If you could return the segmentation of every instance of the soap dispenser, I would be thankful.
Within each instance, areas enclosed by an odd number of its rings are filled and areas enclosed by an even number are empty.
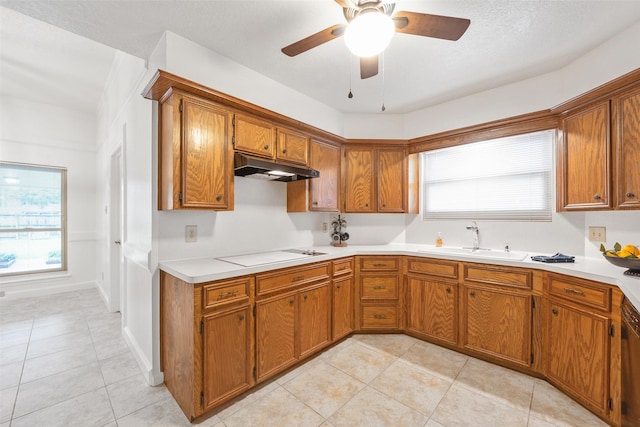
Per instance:
[[[442,247],[443,245],[443,240],[441,234],[441,232],[438,232],[438,235],[435,242],[435,246],[438,247]]]

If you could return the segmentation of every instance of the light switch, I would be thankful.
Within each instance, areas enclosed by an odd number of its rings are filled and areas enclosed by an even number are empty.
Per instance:
[[[197,225],[188,225],[186,226],[185,227],[185,242],[189,243],[196,242],[197,242]]]

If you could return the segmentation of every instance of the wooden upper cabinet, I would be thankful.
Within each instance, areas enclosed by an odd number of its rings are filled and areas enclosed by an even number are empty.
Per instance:
[[[183,209],[202,209],[233,210],[233,151],[229,140],[231,133],[231,113],[226,109],[212,102],[178,91],[172,91],[161,100],[159,166],[159,183],[158,206],[160,210]]]
[[[271,122],[247,115],[243,114],[235,114],[233,125],[234,126],[233,143],[235,150],[244,152],[263,157],[271,158],[275,158],[276,148],[276,128]]]
[[[605,101],[567,115],[562,120],[562,137],[558,145],[559,172],[558,177],[558,210],[575,210],[608,209],[612,207],[610,192],[610,115],[609,101]]]
[[[640,88],[635,88],[614,98],[612,104],[614,121],[613,134],[615,164],[614,177],[615,199],[615,207],[619,209],[640,209]]]
[[[408,193],[407,188],[408,174],[407,151],[403,148],[396,148],[364,146],[354,146],[345,148],[343,159],[345,163],[343,170],[345,175],[343,181],[344,212],[375,213],[407,213],[407,205]]]
[[[377,206],[378,212],[394,212],[401,213],[406,212],[407,188],[407,152],[403,149],[382,149],[377,152]]]
[[[291,163],[300,164],[306,166],[308,165],[309,137],[302,133],[284,128],[277,128],[277,143],[276,158]]]
[[[344,182],[344,212],[375,212],[374,197],[374,148],[356,148],[347,148],[344,153],[344,169],[345,173]]]

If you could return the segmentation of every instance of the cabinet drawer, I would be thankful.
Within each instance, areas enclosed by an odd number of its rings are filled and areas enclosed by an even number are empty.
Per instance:
[[[547,288],[549,294],[576,302],[582,304],[609,311],[611,307],[611,289],[594,282],[553,275],[548,275]]]
[[[361,329],[397,329],[399,326],[398,311],[396,305],[363,305],[361,307]]]
[[[458,277],[458,263],[454,261],[439,260],[424,258],[408,258],[408,271],[413,273],[426,274],[433,276],[444,277],[444,278],[457,279]]]
[[[347,274],[352,273],[353,269],[353,258],[342,259],[333,261],[333,276],[338,276]]]
[[[203,286],[203,309],[206,310],[219,306],[248,301],[251,290],[252,278],[247,277],[240,279],[209,284]]]
[[[397,275],[377,275],[373,276],[360,276],[361,290],[361,299],[398,299],[398,279]]]
[[[382,256],[378,257],[368,257],[360,257],[359,260],[360,271],[397,271],[399,268],[399,257],[386,257]]]
[[[528,289],[532,289],[532,272],[524,269],[508,268],[496,266],[468,264],[464,268],[464,280],[467,282],[472,282]]]
[[[258,275],[256,277],[257,294],[259,295],[288,288],[294,286],[309,283],[320,280],[327,280],[330,276],[330,264],[327,262],[281,270],[275,272]]]

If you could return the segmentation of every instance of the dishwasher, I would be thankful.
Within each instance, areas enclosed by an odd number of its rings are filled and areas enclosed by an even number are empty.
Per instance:
[[[640,314],[626,298],[622,305],[622,331],[621,335],[622,341],[622,427],[640,427]]]

